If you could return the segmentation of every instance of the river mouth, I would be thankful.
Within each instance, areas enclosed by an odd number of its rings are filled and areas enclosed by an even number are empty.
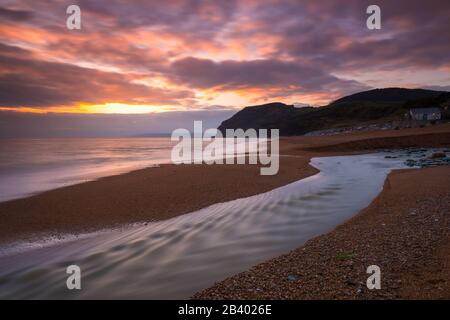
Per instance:
[[[226,277],[241,272],[258,263],[289,251],[300,246],[310,239],[332,229],[369,205],[382,189],[386,176],[391,170],[405,168],[405,159],[412,157],[403,153],[388,152],[363,155],[313,158],[310,163],[320,170],[318,174],[259,195],[218,204],[175,218],[125,230],[108,232],[73,241],[0,258],[0,298],[25,299],[184,299]],[[66,268],[74,263],[82,269],[82,290],[68,290],[66,286]]]

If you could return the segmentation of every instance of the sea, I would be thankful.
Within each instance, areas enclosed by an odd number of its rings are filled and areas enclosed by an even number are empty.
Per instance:
[[[39,139],[0,139],[0,202],[24,197],[48,190],[97,179],[103,177],[127,172],[142,168],[156,166],[160,164],[170,162],[171,149],[178,142],[172,142],[169,137],[148,137],[143,138],[61,138]]]
[[[140,137],[138,138],[57,138],[35,139],[0,139],[0,202],[26,197],[40,192],[89,181],[108,176],[124,173],[143,168],[156,167],[161,164],[172,163],[171,155],[172,149],[179,141],[171,141],[170,137]],[[244,152],[255,152],[266,149],[266,139],[259,139],[247,144]],[[203,141],[203,148],[207,145],[210,141]],[[245,142],[234,140],[235,145]],[[223,154],[218,153],[215,157],[222,158]]]

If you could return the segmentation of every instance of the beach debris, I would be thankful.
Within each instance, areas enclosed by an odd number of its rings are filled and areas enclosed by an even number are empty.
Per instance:
[[[445,158],[446,156],[447,155],[443,152],[437,152],[433,153],[430,157],[430,159],[432,159]]]
[[[353,252],[341,252],[336,255],[336,258],[340,260],[344,260],[351,259],[357,256],[357,254]]]
[[[287,276],[288,281],[293,282],[291,281],[296,281],[298,279],[296,275],[288,275],[288,278]]]

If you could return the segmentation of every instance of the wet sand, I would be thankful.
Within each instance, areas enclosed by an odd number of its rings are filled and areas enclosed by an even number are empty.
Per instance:
[[[57,236],[62,233],[74,233],[89,232],[139,222],[145,222],[166,219],[200,209],[213,204],[262,193],[314,174],[318,171],[308,164],[311,157],[366,152],[376,149],[414,146],[427,147],[450,146],[450,123],[425,128],[355,133],[322,137],[294,137],[281,139],[280,151],[281,155],[294,155],[295,157],[284,156],[280,157],[280,172],[274,176],[260,176],[258,165],[162,165],[158,168],[148,168],[46,192],[27,198],[0,203],[0,242],[37,239],[45,235]]]
[[[361,213],[327,234],[308,241],[305,245],[291,252],[258,265],[248,271],[229,278],[195,295],[195,299],[378,299],[450,299],[450,166],[430,168],[394,171],[388,176],[381,194]],[[378,265],[381,269],[381,290],[369,290],[366,286],[367,277],[366,268],[371,265]]]

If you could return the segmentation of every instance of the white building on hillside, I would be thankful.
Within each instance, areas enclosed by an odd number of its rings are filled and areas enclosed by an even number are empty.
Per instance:
[[[430,108],[416,108],[410,109],[410,112],[409,112],[411,119],[415,120],[424,121],[440,120],[441,118],[441,112],[440,108],[436,107],[432,107]]]

